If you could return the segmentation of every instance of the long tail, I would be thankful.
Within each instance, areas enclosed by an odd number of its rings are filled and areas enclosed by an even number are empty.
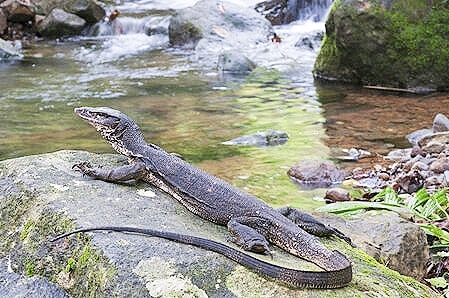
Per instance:
[[[76,233],[94,231],[112,231],[134,233],[141,234],[163,238],[182,243],[192,245],[221,254],[236,262],[257,272],[262,275],[278,280],[295,287],[304,288],[337,288],[346,286],[352,279],[352,267],[349,266],[340,270],[330,271],[304,271],[292,269],[271,264],[253,257],[231,247],[212,240],[198,237],[181,234],[155,230],[131,227],[125,227],[106,226],[102,227],[81,228],[62,234],[49,241],[53,242]]]

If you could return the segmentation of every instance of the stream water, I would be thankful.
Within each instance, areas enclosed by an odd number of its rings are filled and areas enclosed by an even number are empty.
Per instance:
[[[442,94],[419,97],[380,93],[342,85],[315,83],[311,74],[319,43],[312,41],[318,32],[324,31],[324,20],[315,14],[324,10],[329,3],[320,8],[309,8],[303,19],[288,25],[276,26],[275,30],[282,38],[282,43],[268,43],[261,49],[269,54],[261,63],[264,67],[245,77],[223,76],[214,69],[206,68],[195,62],[193,53],[171,49],[168,44],[167,28],[171,10],[192,5],[197,1],[144,1],[125,1],[117,7],[121,12],[119,19],[125,34],[113,35],[107,28],[97,27],[98,36],[85,36],[62,41],[35,42],[23,48],[25,59],[13,61],[0,61],[0,115],[2,122],[0,129],[0,160],[66,149],[77,149],[100,153],[114,151],[92,128],[72,113],[75,106],[109,106],[125,112],[142,127],[148,141],[157,144],[170,152],[176,152],[199,167],[232,183],[276,206],[288,204],[308,210],[323,203],[311,199],[322,197],[324,190],[302,190],[290,181],[285,171],[301,159],[327,159],[338,149],[356,147],[383,154],[392,148],[408,146],[403,136],[416,129],[430,126],[436,112],[447,112],[448,95]],[[226,140],[268,129],[278,129],[287,132],[290,138],[286,145],[266,148],[236,147],[221,144]],[[314,48],[294,45],[305,38]],[[148,28],[159,28],[156,34],[146,35]],[[255,3],[245,2],[248,6]]]

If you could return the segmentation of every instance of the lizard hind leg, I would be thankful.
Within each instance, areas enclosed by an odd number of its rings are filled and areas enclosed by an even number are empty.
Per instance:
[[[230,241],[231,241],[245,250],[254,252],[259,253],[263,253],[272,256],[271,250],[269,248],[269,243],[263,235],[256,230],[250,226],[254,219],[250,217],[239,217],[231,219],[228,223],[227,227],[231,235]]]
[[[292,221],[301,228],[307,232],[314,235],[321,237],[334,235],[340,238],[345,241],[352,246],[355,247],[350,238],[346,236],[341,232],[337,229],[330,226],[322,223],[312,216],[308,214],[288,206],[278,209],[280,213]]]

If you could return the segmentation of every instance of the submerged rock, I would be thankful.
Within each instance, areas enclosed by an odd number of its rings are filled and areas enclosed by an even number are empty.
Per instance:
[[[268,131],[261,132],[254,134],[247,135],[235,138],[229,141],[224,142],[221,144],[229,145],[252,146],[256,146],[260,147],[281,145],[285,144],[288,140],[288,134],[282,131],[274,130],[266,130]]]
[[[240,52],[236,51],[229,51],[219,55],[218,60],[218,69],[225,72],[236,73],[242,73],[249,72],[255,69],[256,67],[255,63],[250,60],[245,56],[242,56]]]
[[[336,166],[333,162],[327,161],[303,160],[298,163],[292,167],[288,171],[288,175],[294,179],[301,187],[306,189],[319,188],[323,188],[328,187],[335,186],[342,183],[347,176],[348,176],[349,172],[343,170]]]
[[[121,233],[90,233],[73,236],[54,243],[47,241],[58,234],[79,227],[107,225],[144,227],[206,237],[225,243],[229,236],[226,229],[192,214],[174,199],[148,184],[121,185],[92,180],[71,169],[73,164],[83,161],[114,167],[126,163],[125,157],[114,155],[99,155],[78,151],[62,151],[53,153],[0,161],[0,204],[2,215],[0,219],[0,231],[3,243],[0,247],[2,261],[9,259],[8,267],[1,263],[0,276],[6,276],[8,268],[21,276],[22,283],[29,283],[36,279],[40,280],[41,293],[62,293],[60,297],[66,296],[62,290],[55,292],[50,281],[73,297],[151,297],[168,297],[190,295],[197,297],[246,297],[253,296],[276,297],[307,297],[324,294],[322,290],[306,290],[289,288],[275,281],[266,279],[218,254],[194,247],[157,238]],[[387,268],[345,242],[332,238],[320,240],[328,247],[340,251],[348,257],[354,265],[353,281],[347,287],[326,292],[329,297],[379,295],[397,297],[439,297],[424,285]],[[315,266],[272,246],[274,257],[258,256],[266,261],[307,270],[320,270]],[[14,293],[15,283],[0,283],[0,293]]]

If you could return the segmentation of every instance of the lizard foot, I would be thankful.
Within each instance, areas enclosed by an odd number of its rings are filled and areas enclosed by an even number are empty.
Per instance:
[[[230,237],[229,240],[245,250],[250,251],[257,253],[269,255],[269,256],[273,257],[273,255],[269,247],[268,242],[264,239],[258,239],[260,238],[252,239],[244,239],[237,237],[233,236],[235,237]]]
[[[94,169],[91,164],[87,161],[79,163],[73,165],[72,168],[74,170],[83,173],[83,176],[92,176],[93,173],[94,175]]]
[[[255,229],[251,226],[260,226],[266,223],[261,221],[261,219],[256,217],[241,217],[231,219],[228,223],[228,229],[232,236],[230,240],[245,250],[263,254],[267,254],[272,256],[267,239],[260,233]]]
[[[349,244],[353,247],[356,247],[349,237],[345,235],[340,231],[332,226],[326,225],[316,219],[312,216],[308,214],[291,207],[285,207],[277,210],[282,214],[291,220],[297,225],[304,230],[309,233],[318,236],[329,236],[333,235],[340,238]]]

